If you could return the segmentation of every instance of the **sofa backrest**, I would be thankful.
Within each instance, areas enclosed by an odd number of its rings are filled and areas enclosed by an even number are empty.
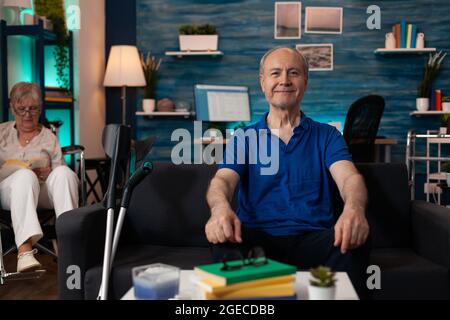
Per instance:
[[[217,170],[216,166],[206,165],[176,165],[169,163],[155,163],[153,172],[148,176],[134,189],[130,201],[130,205],[125,219],[123,235],[126,242],[146,243],[158,245],[181,246],[209,246],[203,229],[210,215],[205,197],[209,182]]]
[[[411,247],[410,191],[408,185],[408,178],[406,165],[401,163],[389,163],[385,164],[381,163],[362,163],[356,165],[359,171],[364,177],[368,191],[369,201],[367,214],[372,240],[372,245],[374,248]]]
[[[143,243],[176,246],[208,246],[204,231],[204,227],[210,215],[205,196],[210,181],[218,167],[211,165],[174,165],[170,163],[155,163],[153,172],[136,187],[132,195],[124,226],[123,236],[127,242]],[[364,177],[369,193],[368,219],[371,230],[372,244],[374,248],[391,247],[410,247],[410,200],[406,168],[403,164],[357,164],[358,169]],[[337,212],[341,212],[338,205],[336,205]]]

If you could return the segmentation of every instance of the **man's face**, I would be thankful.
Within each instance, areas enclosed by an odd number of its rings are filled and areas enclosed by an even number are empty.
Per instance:
[[[273,52],[266,58],[263,69],[263,73],[260,77],[260,84],[267,100],[272,107],[284,109],[289,109],[298,108],[299,104],[303,97],[307,84],[307,76],[303,72],[303,67],[301,58],[297,55],[289,50],[285,49],[280,49]]]

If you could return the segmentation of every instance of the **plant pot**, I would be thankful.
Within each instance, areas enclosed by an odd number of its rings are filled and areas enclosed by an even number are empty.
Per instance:
[[[439,134],[447,134],[447,127],[440,127],[439,130]]]
[[[416,98],[416,106],[417,110],[421,112],[428,111],[429,107],[429,98]]]
[[[142,101],[142,105],[144,112],[149,113],[154,111],[155,110],[155,106],[156,104],[155,99],[143,99]]]
[[[450,186],[450,173],[446,172],[445,175],[446,173],[446,180],[447,186]]]
[[[442,102],[442,110],[443,112],[447,112],[450,113],[450,102]]]
[[[181,51],[218,51],[218,35],[179,35],[179,43]]]
[[[336,288],[335,286],[331,287],[319,287],[310,285],[308,286],[309,300],[335,300],[335,294]]]

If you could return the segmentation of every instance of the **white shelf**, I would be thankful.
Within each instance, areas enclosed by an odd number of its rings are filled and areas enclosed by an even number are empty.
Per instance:
[[[379,48],[374,51],[375,54],[387,55],[388,54],[420,54],[436,52],[436,48],[424,48],[420,49],[414,48],[403,48],[391,49]]]
[[[449,114],[450,112],[438,111],[415,111],[410,113],[410,116],[433,116],[440,115]]]
[[[437,172],[439,173],[432,173],[429,175],[429,179],[432,180],[446,180],[446,176],[445,172],[440,172],[442,173]]]
[[[194,114],[190,112],[175,112],[177,111],[169,112],[149,112],[139,111],[135,113],[137,117],[138,116],[143,116],[154,117],[163,116],[168,117],[166,116],[173,117],[182,117],[187,118]]]
[[[219,51],[168,51],[164,53],[167,56],[175,56],[180,58],[184,56],[222,56],[223,54],[223,52]]]

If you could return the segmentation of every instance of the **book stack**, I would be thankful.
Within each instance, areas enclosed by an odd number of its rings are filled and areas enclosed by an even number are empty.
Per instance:
[[[62,88],[54,87],[46,87],[45,90],[45,101],[48,102],[59,102],[70,103],[74,100],[73,99],[72,95],[66,90]]]
[[[295,281],[296,267],[269,259],[267,259],[267,264],[257,266],[251,265],[246,265],[239,269],[235,270],[221,270],[224,263],[218,263],[206,265],[201,265],[193,268],[196,275],[195,284],[199,295],[199,299],[212,300],[245,299],[296,299],[296,294],[294,285]]]
[[[401,22],[396,24],[392,27],[392,31],[396,40],[396,48],[416,48],[417,28],[418,27],[414,24],[405,23],[407,21],[403,20]]]

